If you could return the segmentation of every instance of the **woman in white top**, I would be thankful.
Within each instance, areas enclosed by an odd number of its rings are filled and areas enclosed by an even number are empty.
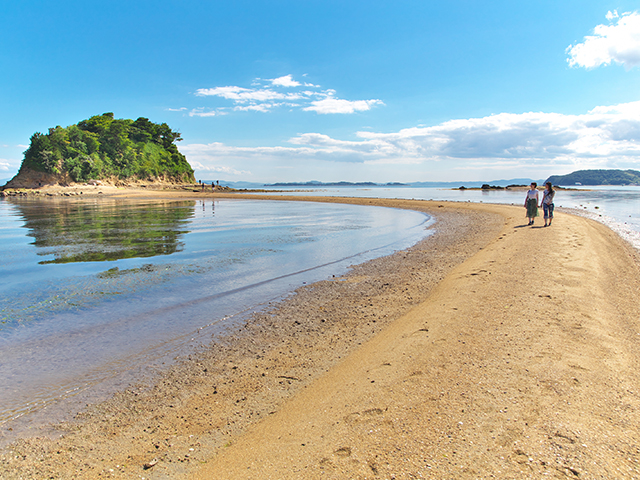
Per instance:
[[[528,225],[534,225],[534,218],[538,216],[538,205],[539,197],[536,182],[532,182],[528,191],[527,196],[525,200],[524,206],[526,209],[526,215],[529,219]]]

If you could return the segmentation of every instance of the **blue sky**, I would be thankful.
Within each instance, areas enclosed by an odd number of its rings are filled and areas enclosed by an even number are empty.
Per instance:
[[[5,2],[0,17],[0,178],[11,178],[18,170],[31,135],[57,125],[68,126],[97,113],[113,112],[117,118],[147,117],[180,131],[184,140],[178,144],[201,179],[266,182],[283,181],[465,181],[523,177],[540,178],[586,168],[640,168],[640,16],[637,2],[623,1],[395,1],[245,1],[223,2],[170,1],[50,2]]]

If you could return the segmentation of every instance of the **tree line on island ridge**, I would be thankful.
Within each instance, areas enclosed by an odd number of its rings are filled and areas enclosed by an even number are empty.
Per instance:
[[[558,175],[550,176],[546,181],[556,185],[571,186],[576,184],[589,186],[606,185],[640,185],[640,171],[632,170],[600,169],[595,169],[591,170],[584,170],[576,171],[566,175]]]
[[[114,114],[110,112],[94,116],[70,126],[50,128],[46,134],[37,132],[32,135],[28,149],[24,153],[24,158],[18,177],[24,171],[29,170],[46,173],[55,177],[68,175],[73,182],[115,178],[149,180],[163,179],[178,182],[194,182],[194,172],[184,155],[179,152],[175,142],[182,140],[180,133],[174,131],[165,123],[155,123],[144,117],[135,120],[127,119],[114,119]]]

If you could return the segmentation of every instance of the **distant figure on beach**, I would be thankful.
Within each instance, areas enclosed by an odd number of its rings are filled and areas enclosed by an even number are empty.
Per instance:
[[[524,206],[526,209],[526,215],[529,219],[528,225],[533,225],[535,217],[539,216],[538,211],[538,205],[539,197],[536,182],[532,182],[528,191]]]
[[[555,195],[555,191],[552,186],[551,182],[546,182],[544,191],[542,201],[540,206],[543,208],[545,225],[544,223],[545,228],[546,227],[551,225],[553,219],[554,205],[553,201]]]

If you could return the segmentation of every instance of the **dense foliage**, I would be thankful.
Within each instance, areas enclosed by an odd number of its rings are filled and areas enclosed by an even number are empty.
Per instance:
[[[66,172],[76,182],[117,177],[122,179],[133,178],[148,180],[163,178],[175,181],[193,181],[193,171],[186,159],[178,150],[175,142],[181,140],[180,134],[171,130],[167,123],[157,124],[142,116],[136,120],[126,119],[114,119],[113,113],[104,113],[79,122],[72,126],[50,128],[47,134],[35,133],[30,140],[30,145],[24,154],[23,167],[56,175]]]
[[[566,186],[578,184],[591,186],[598,185],[640,185],[640,171],[630,170],[580,170],[567,175],[549,177],[546,181],[550,181],[555,185],[564,185]]]

